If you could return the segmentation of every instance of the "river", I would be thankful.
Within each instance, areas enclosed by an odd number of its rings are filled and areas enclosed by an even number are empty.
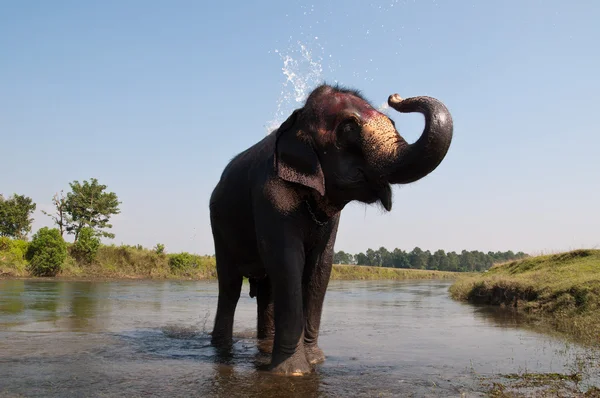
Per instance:
[[[449,281],[331,281],[328,289],[323,316],[320,344],[327,357],[314,374],[304,377],[280,377],[257,369],[265,360],[257,350],[255,336],[255,300],[248,297],[248,284],[244,285],[237,310],[234,330],[235,344],[232,358],[218,357],[209,342],[217,295],[217,283],[202,281],[110,281],[0,280],[0,396],[80,397],[143,396],[253,397],[286,397],[439,396],[443,397],[484,396],[486,381],[497,379],[500,374],[520,372],[548,372],[571,373],[578,357],[586,352],[580,347],[532,330],[510,311],[457,303],[448,297]]]

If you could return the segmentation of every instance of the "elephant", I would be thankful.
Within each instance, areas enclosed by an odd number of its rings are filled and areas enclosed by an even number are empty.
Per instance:
[[[324,300],[332,269],[334,248],[341,210],[352,201],[381,205],[388,213],[392,208],[391,184],[408,184],[421,179],[437,168],[448,152],[453,134],[453,120],[447,107],[434,97],[422,96],[403,99],[396,93],[389,96],[387,105],[401,113],[419,112],[425,116],[424,130],[418,140],[410,144],[399,135],[393,120],[377,109],[356,89],[322,83],[309,93],[303,106],[294,110],[281,125],[252,146],[233,157],[225,167],[211,195],[209,203],[211,230],[214,242],[218,284],[218,302],[210,344],[221,349],[231,349],[234,316],[244,277],[250,281],[250,296],[257,299],[257,337],[270,357],[269,371],[286,375],[303,375],[314,371],[314,365],[325,361],[325,355],[317,343]]]

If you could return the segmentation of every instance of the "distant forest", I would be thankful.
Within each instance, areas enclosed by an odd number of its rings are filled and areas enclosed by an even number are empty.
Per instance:
[[[443,250],[438,250],[432,253],[428,250],[424,251],[418,247],[409,252],[396,248],[392,252],[383,247],[377,250],[369,249],[364,253],[353,255],[342,251],[334,252],[334,264],[348,264],[398,268],[422,269],[446,271],[471,272],[487,270],[495,263],[503,262],[528,257],[528,255],[522,252],[515,253],[511,251],[503,252],[492,252],[484,253],[480,251],[468,251],[464,250],[459,254],[453,251],[447,253]]]

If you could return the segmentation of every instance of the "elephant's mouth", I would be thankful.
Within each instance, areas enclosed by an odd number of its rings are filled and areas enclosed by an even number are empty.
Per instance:
[[[345,204],[353,200],[358,200],[364,203],[372,204],[378,201],[382,204],[386,211],[390,211],[392,207],[392,193],[390,184],[385,180],[377,177],[363,170],[359,170],[356,176],[351,179],[339,180],[334,183],[334,191],[340,194],[335,196],[334,202]]]
[[[388,213],[392,207],[392,193],[390,184],[386,183],[382,183],[375,191],[375,194],[385,209]]]

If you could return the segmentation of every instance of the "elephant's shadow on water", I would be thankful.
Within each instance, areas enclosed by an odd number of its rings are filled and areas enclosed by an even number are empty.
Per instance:
[[[200,390],[202,396],[222,396],[231,397],[235,396],[254,397],[316,397],[322,395],[323,391],[321,391],[322,383],[321,376],[316,372],[299,377],[289,377],[262,370],[254,371],[243,371],[234,366],[225,365],[220,363],[215,363],[212,369],[211,376],[208,378],[209,382],[203,384]]]
[[[271,360],[272,340],[261,340],[254,338],[243,337],[235,340],[230,348],[219,348],[213,347],[214,355],[211,359],[213,366],[209,384],[205,382],[204,387],[210,390],[204,392],[210,396],[236,396],[237,391],[244,396],[276,397],[283,396],[289,397],[294,396],[304,397],[311,396],[319,396],[322,378],[318,371],[299,377],[290,377],[274,373],[269,371],[269,365]],[[251,367],[243,366],[252,363]]]

